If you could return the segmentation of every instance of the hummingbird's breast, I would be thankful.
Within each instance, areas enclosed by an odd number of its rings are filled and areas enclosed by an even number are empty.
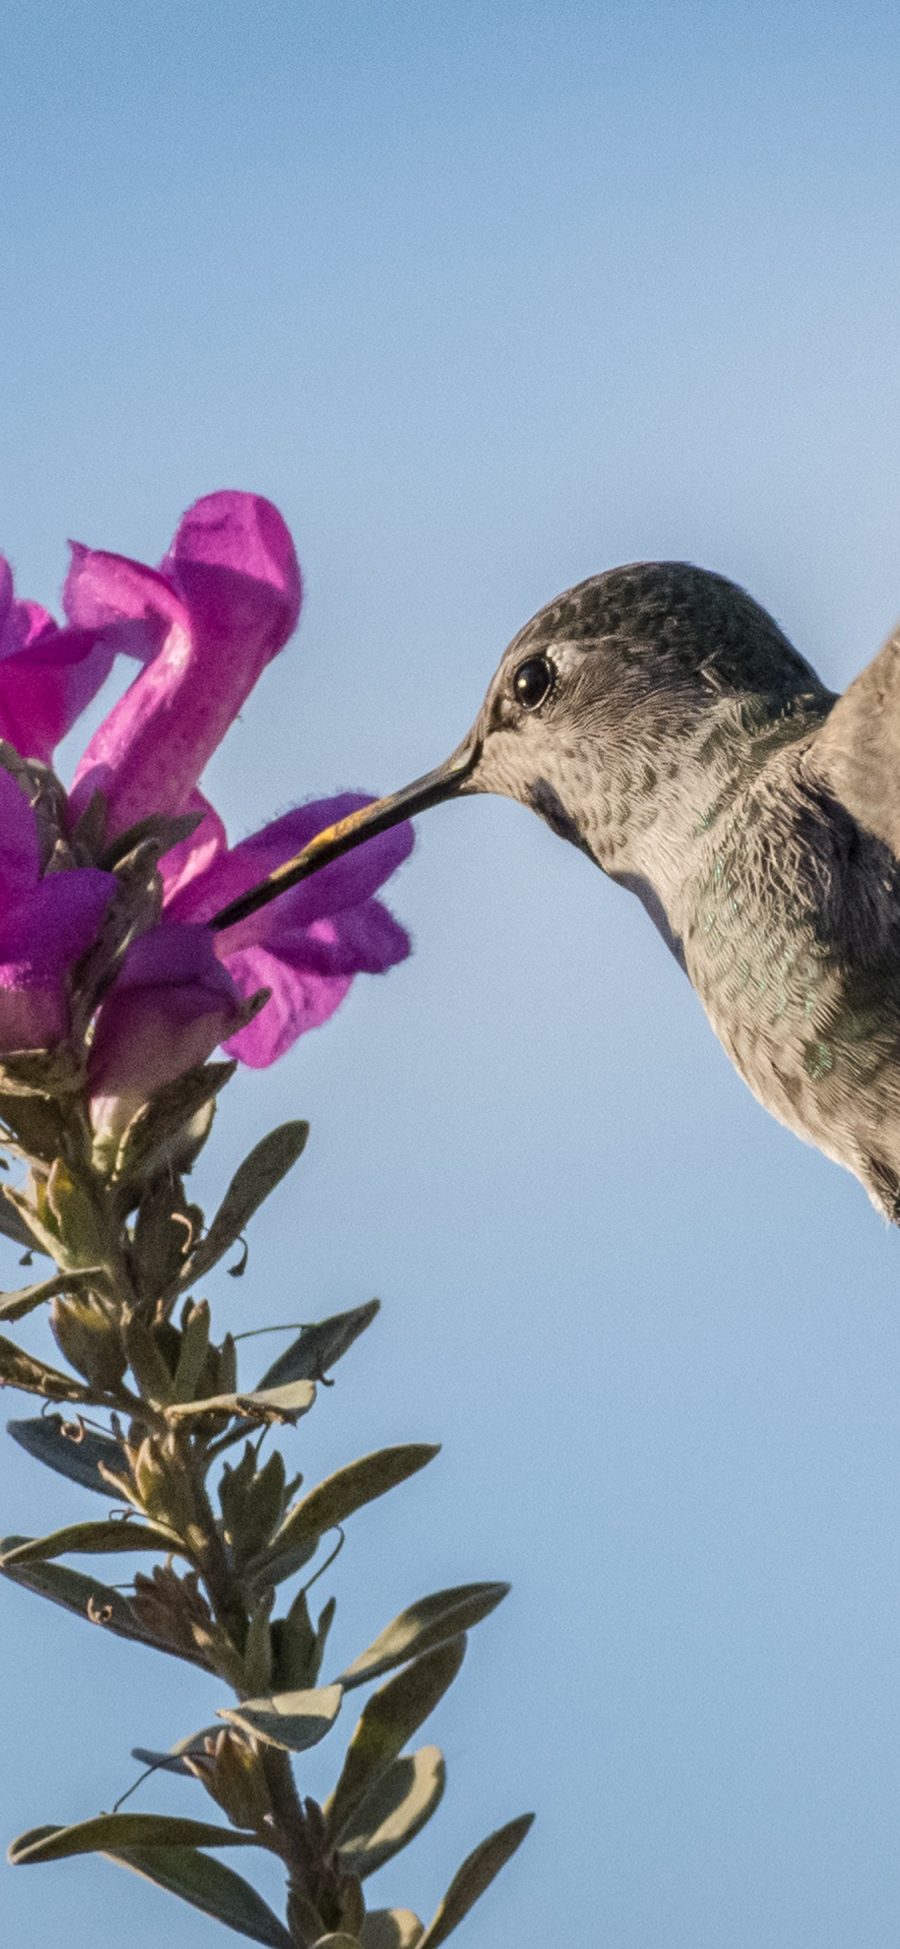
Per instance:
[[[755,1095],[780,1120],[860,1176],[877,1203],[893,1217],[900,1211],[900,868],[893,854],[804,776],[803,744],[780,750],[744,789],[694,837],[676,916],[687,972],[724,1047]]]

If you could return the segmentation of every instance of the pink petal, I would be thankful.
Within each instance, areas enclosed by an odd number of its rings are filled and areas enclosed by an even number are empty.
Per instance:
[[[223,936],[228,950],[257,941],[276,948],[280,938],[315,919],[357,905],[369,897],[409,855],[414,841],[413,827],[407,822],[371,839],[284,894]],[[271,870],[299,852],[319,831],[372,800],[369,795],[346,793],[332,799],[316,801],[293,810],[227,852],[219,854],[203,878],[183,887],[169,910],[178,918],[209,919],[239,894],[261,882]]]
[[[0,661],[0,734],[23,755],[49,763],[55,748],[103,685],[114,661],[114,648],[89,631],[49,629],[41,628],[26,647]],[[24,619],[28,629],[34,618]]]
[[[412,949],[408,934],[381,902],[370,900],[330,918],[315,921],[308,927],[280,937],[277,948],[278,957],[296,971],[313,971],[326,974],[382,973],[407,957]]]
[[[68,981],[73,966],[93,943],[116,886],[114,877],[91,867],[48,875],[15,906],[5,909],[0,920],[0,1048],[46,1047],[61,1038],[68,1028]]]
[[[199,825],[189,837],[172,848],[162,859],[161,867],[167,910],[171,917],[181,889],[187,886],[208,870],[217,856],[227,848],[227,837],[224,824],[213,806],[198,790],[190,794],[187,810],[201,812],[203,816]]]
[[[24,791],[8,771],[0,767],[0,902],[5,906],[19,899],[36,886],[39,877],[40,859],[35,815]]]
[[[297,625],[302,597],[301,575],[291,536],[278,510],[265,498],[235,491],[222,491],[201,499],[185,514],[163,567],[185,598],[198,628],[225,643],[240,637],[253,646],[260,668],[283,646]]]
[[[11,986],[19,978],[27,985],[29,969],[41,976],[64,977],[93,943],[117,884],[115,877],[95,868],[79,868],[46,875],[19,903],[6,909],[0,919],[0,986]]]
[[[253,1068],[267,1067],[287,1051],[300,1035],[324,1022],[340,1004],[351,984],[350,975],[325,975],[291,970],[280,959],[259,947],[250,947],[228,958],[228,966],[240,991],[248,998],[263,988],[271,989],[271,997],[252,1021],[225,1042],[226,1052]]]
[[[217,959],[209,932],[204,928],[165,924],[138,940],[130,950],[123,969],[102,1005],[88,1067],[94,1125],[109,1131],[120,1128],[141,1102],[179,1075],[205,1060],[220,1041],[233,1030],[240,1014],[240,996],[227,971]]]
[[[111,830],[120,831],[154,811],[184,810],[209,757],[218,745],[271,656],[282,646],[295,625],[300,603],[300,573],[288,531],[274,506],[256,496],[223,493],[199,501],[183,520],[160,578],[143,571],[141,600],[154,603],[151,585],[161,585],[158,614],[167,627],[162,646],[112,711],[90,743],[77,770],[72,798],[77,812],[98,787],[108,797]],[[107,590],[112,606],[137,601],[133,576],[124,590]],[[92,591],[86,613],[97,614],[100,597]],[[80,593],[74,600],[82,614]]]

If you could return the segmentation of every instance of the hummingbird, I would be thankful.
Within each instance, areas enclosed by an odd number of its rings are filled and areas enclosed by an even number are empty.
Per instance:
[[[441,766],[323,831],[299,854],[217,915],[211,925],[225,930],[365,839],[448,799],[487,791],[519,800],[640,900],[692,984],[733,1065],[765,1108],[790,1129],[855,1174],[882,1215],[900,1224],[900,630],[840,697],[827,688],[762,607],[725,577],[686,563],[655,562],[621,566],[581,582],[542,608],[508,644],[471,730]]]

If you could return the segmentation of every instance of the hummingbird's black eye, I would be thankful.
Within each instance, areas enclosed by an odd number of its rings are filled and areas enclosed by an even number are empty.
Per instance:
[[[526,710],[534,710],[544,701],[553,686],[555,675],[554,667],[545,656],[529,658],[518,667],[513,678],[513,692],[518,703]]]

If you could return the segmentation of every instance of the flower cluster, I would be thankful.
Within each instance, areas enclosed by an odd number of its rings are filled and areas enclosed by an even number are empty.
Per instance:
[[[218,1043],[246,1065],[266,1066],[336,1009],[357,972],[383,972],[409,953],[409,938],[374,895],[413,845],[408,825],[386,832],[226,933],[215,935],[206,924],[219,909],[298,851],[316,832],[366,801],[354,794],[298,807],[231,848],[218,813],[198,789],[204,768],[268,663],[286,645],[299,619],[301,574],[288,528],[272,504],[254,495],[221,491],[197,502],[186,514],[159,569],[75,544],[63,598],[66,625],[59,626],[39,606],[15,599],[9,565],[0,564],[0,1055],[56,1046],[69,1035],[81,964],[121,901],[121,860],[132,861],[155,836],[153,875],[157,896],[132,915],[104,980],[91,1044],[89,1078],[96,1122],[121,1121],[135,1103],[209,1056]],[[120,655],[139,661],[138,673],[88,743],[67,796],[48,770],[57,744],[96,695]]]

